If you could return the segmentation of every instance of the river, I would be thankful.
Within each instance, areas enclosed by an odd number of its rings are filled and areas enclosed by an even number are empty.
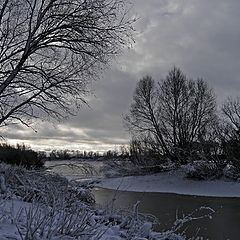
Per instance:
[[[159,224],[155,226],[155,229],[159,231],[165,230],[171,228],[176,218],[176,214],[180,217],[184,215],[189,214],[195,210],[203,206],[212,208],[216,211],[211,219],[207,218],[197,220],[187,224],[184,230],[187,237],[198,236],[202,236],[204,240],[208,239],[215,240],[240,240],[240,198],[209,197],[192,196],[175,194],[142,192],[120,191],[98,188],[92,190],[95,197],[96,203],[102,206],[108,206],[116,208],[128,209],[130,210],[137,201],[140,201],[139,211],[146,214],[151,214],[155,216],[159,219]],[[77,174],[79,170],[74,169],[63,167],[58,167],[56,171],[63,175],[76,178],[85,176],[81,171]],[[48,166],[53,165],[53,163],[48,163]]]
[[[176,213],[178,213],[179,218],[183,214],[188,214],[202,206],[212,207],[215,211],[211,220],[207,218],[194,221],[191,223],[186,225],[186,232],[187,238],[196,235],[203,236],[203,239],[224,240],[228,239],[235,240],[240,240],[240,202],[238,198],[225,198],[190,196],[174,194],[158,193],[146,193],[123,191],[117,191],[98,188],[93,190],[97,204],[110,206],[113,204],[115,208],[131,209],[134,203],[140,200],[139,211],[148,214],[152,214],[158,218],[160,224],[156,226],[156,230],[160,230],[170,229],[176,218]]]

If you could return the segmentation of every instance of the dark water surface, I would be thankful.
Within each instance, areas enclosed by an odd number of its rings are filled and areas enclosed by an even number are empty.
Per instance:
[[[118,191],[100,188],[97,188],[92,190],[94,195],[95,195],[96,203],[104,206],[108,205],[109,206],[113,204],[115,208],[130,209],[138,201],[140,201],[139,211],[143,213],[152,214],[156,216],[159,219],[160,225],[156,226],[156,230],[160,231],[162,230],[171,228],[176,218],[176,212],[178,212],[178,216],[182,216],[182,214],[188,214],[192,212],[196,209],[202,206],[211,207],[216,211],[213,215],[212,219],[207,218],[198,220],[186,225],[186,233],[187,237],[191,237],[196,234],[203,237],[203,239],[220,240],[224,240],[228,239],[233,240],[240,240],[240,198],[224,198],[210,197],[190,196],[173,194],[157,193],[146,193],[123,191]]]

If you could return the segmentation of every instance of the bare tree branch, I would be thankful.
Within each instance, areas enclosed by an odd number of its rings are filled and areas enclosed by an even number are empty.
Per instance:
[[[97,78],[103,69],[113,57],[120,53],[122,49],[132,41],[132,24],[134,20],[128,18],[128,8],[124,0],[6,0],[0,2],[0,126],[17,122],[30,126],[32,118],[52,117],[61,118],[71,114],[73,108],[77,108],[86,102],[85,97],[91,92],[88,88],[89,82]]]

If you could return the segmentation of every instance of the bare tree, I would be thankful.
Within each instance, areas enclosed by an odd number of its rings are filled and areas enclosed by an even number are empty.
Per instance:
[[[129,129],[133,135],[143,135],[148,136],[148,139],[152,139],[152,144],[155,143],[155,147],[159,147],[163,153],[173,158],[178,158],[178,149],[187,151],[195,141],[204,140],[208,129],[216,117],[216,107],[215,98],[213,92],[203,80],[197,80],[195,81],[187,79],[180,69],[175,67],[168,73],[167,77],[156,85],[151,77],[145,77],[138,82],[132,104],[130,110],[130,114],[125,117],[126,122]]]
[[[85,102],[85,97],[89,92],[88,86],[90,81],[97,78],[110,59],[118,54],[122,48],[132,41],[131,37],[133,20],[129,19],[126,5],[124,0],[0,0],[0,126],[18,122],[30,126],[32,118],[47,117],[63,118],[72,112],[72,107],[76,108]]]
[[[142,139],[148,136],[148,139],[153,139],[152,141],[157,147],[158,145],[160,152],[169,154],[170,153],[163,134],[161,115],[160,107],[159,102],[159,95],[158,90],[155,84],[155,81],[150,76],[146,76],[139,81],[137,85],[133,99],[133,103],[130,108],[130,114],[125,116],[125,121],[126,125],[131,132],[135,135],[139,135]]]
[[[240,98],[238,97],[234,99],[230,97],[223,103],[222,110],[224,116],[225,124],[225,134],[228,139],[230,138],[240,139]]]
[[[227,159],[232,161],[232,163],[240,169],[240,163],[239,165],[240,155],[240,97],[234,98],[229,97],[224,103],[222,107],[223,117],[223,122],[221,127],[221,131],[219,134],[223,152]]]
[[[204,141],[209,127],[215,122],[216,116],[216,104],[215,97],[212,90],[208,86],[202,79],[193,80],[187,79],[180,69],[174,67],[169,73],[165,80],[159,83],[159,102],[161,113],[162,124],[164,125],[165,137],[168,144],[172,147],[174,152],[179,150],[188,150],[195,141]]]

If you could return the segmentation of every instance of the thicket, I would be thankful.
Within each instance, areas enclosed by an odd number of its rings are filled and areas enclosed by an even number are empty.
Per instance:
[[[0,162],[2,162],[13,165],[22,166],[28,169],[35,169],[43,167],[44,163],[44,161],[40,155],[29,147],[25,146],[24,144],[20,145],[18,143],[16,147],[6,144],[0,144]]]

